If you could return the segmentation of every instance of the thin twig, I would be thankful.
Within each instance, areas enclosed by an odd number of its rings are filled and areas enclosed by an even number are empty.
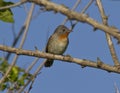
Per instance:
[[[75,4],[72,8],[71,10],[75,10],[78,6],[80,4],[81,0],[77,0]],[[68,17],[66,17],[62,23],[63,26],[68,20]]]
[[[37,62],[38,62],[39,58],[35,58],[35,59],[26,71],[27,72],[29,72]],[[27,93],[29,93],[32,88],[32,86],[34,82],[35,78],[33,81],[32,79],[32,82]],[[23,89],[21,90],[23,90],[27,87],[23,87]],[[29,83],[26,85],[27,86]],[[31,80],[31,79],[30,78],[30,80]]]
[[[34,80],[38,74],[40,70],[44,67],[45,61],[41,64],[40,65],[37,69],[33,75],[33,77],[27,81],[25,85],[23,85],[25,86],[21,88],[18,92],[18,93],[22,93],[22,92],[27,85],[32,81],[32,85],[34,81]]]
[[[38,62],[39,58],[35,58],[33,62],[31,64],[25,71],[25,73],[29,73],[29,72],[37,62]]]
[[[115,51],[115,50],[111,37],[108,33],[105,33],[106,35],[107,42],[109,47],[112,58],[115,66],[116,66],[120,65],[117,55]],[[96,0],[96,2],[97,4],[102,18],[103,24],[108,26],[107,20],[108,20],[107,16],[106,16],[102,5],[101,0]]]
[[[26,83],[24,86],[19,89],[19,93],[20,93],[26,88],[28,84],[32,81],[32,82],[29,89],[27,93],[29,93],[29,91],[30,91],[33,84],[35,80],[35,79],[32,78],[37,76],[34,75],[33,73],[33,77],[30,78]],[[36,58],[35,59],[32,63],[26,70],[25,72],[28,73],[29,73],[29,72],[38,61],[40,59],[38,57]],[[40,66],[40,69],[42,69],[42,68],[43,67],[45,62],[44,61]],[[37,49],[36,47],[36,52],[39,52]],[[41,65],[43,66],[41,68]],[[36,69],[36,71],[37,71],[37,70]]]
[[[46,61],[45,61],[41,64],[40,65],[33,75],[34,77],[32,80],[32,82],[30,86],[30,89],[27,91],[30,91],[35,80],[35,79],[39,73],[42,68],[43,68]]]
[[[115,93],[120,93],[119,89],[116,83],[114,81]]]
[[[90,0],[86,6],[85,6],[81,12],[81,13],[85,13],[89,7],[90,7],[94,0]],[[72,29],[74,29],[75,25],[79,22],[77,21],[75,21],[73,25]]]
[[[12,27],[12,31],[14,40],[16,37],[15,28],[15,24],[13,22]]]
[[[25,71],[25,73],[29,73],[29,72],[37,62],[38,62],[39,58],[35,58],[35,59],[31,64]],[[21,93],[26,87],[30,82],[31,80],[32,82],[32,78],[30,78],[24,86],[20,88],[18,93]]]
[[[85,12],[90,6],[93,2],[95,0],[90,0],[88,4],[85,6],[81,12],[81,13],[85,13]]]
[[[26,38],[28,30],[32,16],[34,8],[34,4],[32,4],[31,8],[28,14],[27,19],[25,23],[25,29],[22,39],[20,43],[19,49],[21,49],[22,48]],[[3,81],[4,83],[4,81],[7,77],[10,72],[15,64],[16,64],[18,56],[16,53],[15,57],[14,57],[12,62],[4,76],[1,78],[0,83],[0,85]]]
[[[25,27],[25,26],[26,25],[22,26],[18,34],[15,38],[13,42],[12,47],[14,47],[17,43],[21,36],[24,31]],[[12,53],[8,53],[5,58],[5,60],[8,60],[11,54]]]
[[[26,13],[28,14],[29,10],[27,6],[25,5],[27,4],[23,4],[23,7]]]
[[[2,7],[0,7],[0,10],[11,8],[18,6],[19,6],[24,3],[28,1],[26,0],[21,0],[21,1],[14,4]]]
[[[28,91],[26,92],[29,93],[29,91],[30,91],[35,80],[35,78],[34,79],[32,78],[30,79],[29,79],[25,85],[25,86],[22,87],[18,90],[21,92],[26,88],[28,84],[32,81],[31,85],[30,86]],[[30,66],[26,69],[26,73],[30,73],[29,72],[38,61],[40,59],[38,57],[36,58],[35,59]],[[42,68],[44,66],[45,62],[43,62],[40,66],[41,70]],[[36,77],[34,74],[33,73],[33,77]],[[39,52],[40,51],[36,50],[37,51]],[[42,64],[42,67],[41,66]],[[38,68],[39,68],[39,67],[38,66]],[[37,70],[36,69],[36,71],[37,71]]]

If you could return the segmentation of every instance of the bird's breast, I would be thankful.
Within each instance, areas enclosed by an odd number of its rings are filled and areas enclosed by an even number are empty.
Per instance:
[[[58,54],[59,55],[60,53],[60,55],[64,53],[67,47],[69,42],[68,39],[69,38],[61,38],[63,39],[58,38],[56,39],[52,39],[52,43],[48,45],[50,46],[49,47],[48,51],[49,53]]]

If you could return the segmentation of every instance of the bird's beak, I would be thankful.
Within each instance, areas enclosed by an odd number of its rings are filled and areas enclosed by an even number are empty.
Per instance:
[[[68,30],[68,33],[73,32],[72,30]]]
[[[71,30],[69,30],[65,33],[68,35],[73,31]]]

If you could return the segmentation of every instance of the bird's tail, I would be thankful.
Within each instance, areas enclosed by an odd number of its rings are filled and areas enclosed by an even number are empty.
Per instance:
[[[44,66],[47,67],[51,67],[53,63],[54,60],[52,59],[47,59]]]

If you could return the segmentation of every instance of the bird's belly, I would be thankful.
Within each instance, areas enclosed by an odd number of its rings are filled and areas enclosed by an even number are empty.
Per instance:
[[[49,51],[49,53],[57,54],[60,55],[64,53],[67,47],[68,43],[68,41],[66,40],[63,42],[54,41],[57,43],[54,43],[54,44],[49,47],[51,47]]]

